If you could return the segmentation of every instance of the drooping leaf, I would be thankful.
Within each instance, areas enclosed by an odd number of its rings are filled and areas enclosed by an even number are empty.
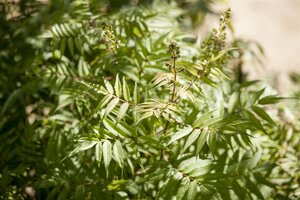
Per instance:
[[[120,106],[120,110],[119,110],[117,122],[119,122],[125,115],[128,109],[129,105],[130,104],[126,102],[124,103]]]
[[[252,125],[256,125],[254,127],[263,131],[264,132],[266,132],[265,128],[263,126],[259,120],[257,119],[253,113],[247,110],[245,110],[246,115],[250,118],[248,119],[254,124]]]
[[[168,145],[169,145],[185,136],[192,132],[193,128],[191,127],[188,127],[184,128],[180,130],[173,135],[171,139],[168,143]]]
[[[98,142],[98,140],[96,139],[92,140],[80,140],[80,141],[76,148],[68,154],[68,157],[73,156],[73,155],[82,151],[84,151],[91,148],[97,144]]]
[[[137,122],[138,123],[143,120],[147,118],[152,116],[153,114],[152,110],[151,112],[150,110],[149,112],[142,113],[144,114],[140,117],[139,118]]]
[[[106,172],[106,176],[108,176],[109,172],[109,168],[108,168],[112,158],[112,145],[110,141],[109,140],[105,140],[103,143],[103,159]]]
[[[215,154],[217,150],[216,147],[216,133],[214,131],[210,131],[210,133],[208,135],[207,140],[207,144],[209,148],[213,155],[214,154]]]
[[[139,139],[144,141],[145,143],[146,144],[150,146],[154,146],[153,147],[161,149],[163,147],[159,140],[158,140],[155,138],[151,136],[147,135],[139,137]]]
[[[250,192],[254,194],[260,199],[265,199],[261,192],[257,186],[257,184],[256,184],[248,177],[246,177],[246,184]]]
[[[115,83],[114,87],[116,95],[116,96],[121,97],[122,93],[122,86],[120,82],[119,75],[120,74],[117,74]]]
[[[80,57],[78,64],[78,74],[81,76],[85,76],[89,74],[89,66],[86,62],[83,57]]]
[[[67,40],[69,50],[71,55],[73,56],[74,54],[74,44],[72,36],[71,38],[70,36]]]
[[[61,42],[60,43],[60,51],[64,56],[66,46],[67,40],[66,38],[62,38]]]
[[[97,112],[104,107],[110,102],[113,97],[114,96],[108,95],[106,95],[99,103],[96,108],[95,111],[96,112]]]
[[[114,94],[114,90],[110,82],[106,80],[104,80],[104,83],[107,90],[110,94]]]
[[[186,199],[189,200],[194,200],[197,194],[197,183],[194,179],[190,184],[186,195]]]
[[[133,95],[133,99],[135,104],[138,104],[140,97],[139,88],[137,82],[135,82],[134,90]]]
[[[116,106],[119,102],[119,98],[116,97],[112,99],[110,103],[108,103],[107,107],[106,105],[105,115],[108,115]]]
[[[177,188],[183,176],[182,173],[178,172],[175,172],[168,180],[164,186],[160,189],[157,195],[158,199],[161,198],[168,199],[173,198],[171,197],[175,195],[175,193],[174,191],[177,191]]]
[[[254,93],[253,98],[253,103],[254,103],[262,96],[265,91],[266,88],[264,88]]]
[[[176,195],[176,199],[179,200],[183,199],[183,198],[185,195],[190,186],[190,182],[189,178],[185,177],[181,180],[181,182],[179,188],[177,191]]]
[[[208,129],[203,129],[201,132],[200,136],[197,141],[196,148],[196,154],[197,156],[203,147],[205,143],[209,132]]]
[[[112,121],[106,118],[103,120],[103,124],[106,129],[112,134],[115,136],[119,136],[120,132],[119,134],[118,130],[116,130],[117,127],[116,126]]]
[[[246,193],[246,188],[244,188],[241,186],[240,185],[238,182],[239,181],[233,180],[232,183],[232,187],[235,193],[239,198],[240,199],[245,199],[247,192]]]
[[[258,100],[258,103],[262,105],[271,104],[275,104],[282,100],[283,99],[285,98],[281,97],[280,97],[276,95],[268,95],[270,96],[262,97],[264,98]]]
[[[125,77],[123,77],[123,86],[122,84],[123,88],[123,94],[124,98],[128,103],[130,100],[130,91],[126,81]]]
[[[120,141],[118,140],[117,140],[114,145],[113,148],[113,150],[114,158],[121,168],[123,168],[124,161],[125,155],[124,155],[125,153],[124,148],[123,150],[122,145]]]
[[[248,167],[251,171],[254,167],[256,167],[261,158],[262,154],[262,151],[260,150],[258,150],[253,156],[250,160],[249,163]]]
[[[273,120],[268,114],[268,113],[261,108],[257,106],[254,106],[253,104],[252,109],[258,116],[259,116],[263,119],[270,123],[270,124],[275,125],[277,124],[273,121]]]
[[[197,139],[200,135],[201,131],[198,129],[195,130],[191,133],[187,139],[183,149],[182,151],[185,152],[187,148],[189,148]]]
[[[103,146],[102,148],[102,142],[98,142],[95,147],[95,152],[96,160],[98,164],[99,165],[100,165],[102,158],[102,150]]]
[[[231,113],[233,112],[235,108],[238,101],[239,96],[238,92],[234,92],[230,97],[228,105],[228,112]]]

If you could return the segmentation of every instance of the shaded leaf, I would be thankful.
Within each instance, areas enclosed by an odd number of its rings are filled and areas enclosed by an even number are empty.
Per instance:
[[[84,151],[91,148],[97,144],[98,142],[98,140],[96,139],[92,140],[81,140],[81,141],[74,150],[69,153],[67,157],[73,156],[73,155],[82,151]]]
[[[267,96],[263,98],[258,100],[258,103],[262,105],[271,104],[275,104],[282,100],[283,99],[285,98],[281,97],[280,97],[276,95],[271,95]]]
[[[261,192],[257,186],[257,184],[253,183],[250,179],[249,177],[245,177],[246,179],[246,184],[250,192],[254,194],[260,199],[265,199]]]
[[[184,195],[185,195],[187,190],[188,190],[190,186],[190,182],[189,178],[185,177],[184,177],[181,182],[177,192],[176,195],[176,199],[179,200],[183,199]]]
[[[258,116],[259,116],[263,119],[270,123],[270,124],[275,125],[277,124],[273,121],[273,120],[268,114],[268,113],[261,108],[257,106],[254,106],[253,104],[252,109]]]
[[[189,200],[194,200],[197,194],[197,183],[194,179],[190,184],[186,195],[186,199]]]

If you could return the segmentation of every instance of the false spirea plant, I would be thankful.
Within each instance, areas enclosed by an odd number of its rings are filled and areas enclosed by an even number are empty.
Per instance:
[[[78,191],[89,197],[100,197],[104,199],[257,199],[263,199],[267,194],[262,192],[268,183],[268,174],[274,166],[264,162],[262,149],[252,144],[252,137],[267,135],[269,129],[277,125],[264,109],[265,105],[275,103],[281,98],[274,96],[265,96],[263,90],[253,90],[254,81],[241,85],[231,83],[227,67],[235,50],[226,40],[227,28],[230,18],[230,9],[221,15],[219,28],[212,31],[202,43],[197,39],[190,41],[172,25],[163,35],[155,23],[172,23],[158,14],[133,12],[121,14],[112,18],[107,17],[107,23],[103,23],[103,17],[96,18],[94,29],[86,24],[67,24],[57,25],[52,29],[53,47],[62,57],[55,57],[47,72],[49,80],[56,86],[54,91],[58,94],[58,106],[45,123],[51,134],[59,133],[60,141],[69,141],[68,146],[56,147],[61,149],[55,158],[47,158],[49,163],[55,163],[59,159],[61,166],[61,173],[76,169],[78,177],[82,173],[87,175],[81,177],[83,181],[77,185]],[[72,179],[71,175],[65,174],[66,179]]]

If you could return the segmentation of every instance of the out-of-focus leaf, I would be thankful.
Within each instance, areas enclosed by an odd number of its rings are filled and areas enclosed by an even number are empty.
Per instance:
[[[195,199],[195,198],[197,194],[197,183],[194,179],[190,184],[187,192],[186,197],[187,200],[191,200]]]
[[[258,103],[262,105],[271,104],[275,104],[284,99],[285,98],[274,95],[268,95],[270,96],[262,97],[264,98],[258,100]]]
[[[246,179],[246,184],[250,192],[254,194],[260,199],[265,199],[261,192],[255,183],[252,182],[248,176]]]
[[[230,97],[228,105],[228,112],[231,113],[233,112],[235,108],[238,101],[239,96],[238,92],[234,92]]]
[[[272,120],[272,119],[267,113],[266,111],[265,111],[261,108],[257,106],[252,106],[252,110],[259,116],[263,119],[270,123],[270,124],[275,125],[277,124]]]
[[[190,182],[189,178],[185,177],[181,180],[181,182],[179,188],[176,194],[176,199],[179,200],[183,199],[183,197],[184,197],[186,193],[189,188],[190,184]]]

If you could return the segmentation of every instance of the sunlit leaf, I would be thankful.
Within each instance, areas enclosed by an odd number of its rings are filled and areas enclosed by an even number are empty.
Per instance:
[[[126,102],[124,103],[120,106],[120,109],[118,115],[118,121],[122,119],[125,115],[128,109],[129,105],[130,104]]]
[[[123,95],[126,101],[130,101],[130,91],[126,81],[125,77],[123,77]]]
[[[193,128],[191,127],[188,127],[184,128],[180,130],[173,135],[171,139],[168,143],[168,145],[169,145],[187,135],[192,132]]]
[[[114,90],[112,86],[109,81],[104,80],[105,86],[107,90],[110,94],[114,94]]]
[[[185,150],[191,146],[197,139],[199,136],[201,132],[199,129],[197,129],[193,131],[187,139],[183,149],[182,151],[185,152]]]
[[[110,103],[108,103],[108,105],[106,107],[105,114],[108,115],[116,106],[119,102],[119,98],[116,97],[112,99]]]
[[[207,137],[209,133],[210,132],[206,129],[204,129],[203,131],[202,129],[200,136],[197,141],[196,148],[196,154],[197,156],[203,147],[206,141]]]
[[[122,169],[123,168],[124,158],[125,158],[124,153],[125,155],[124,150],[122,147],[122,143],[121,145],[120,141],[117,140],[114,145],[113,147],[113,151],[114,157],[116,161],[119,165]]]
[[[98,164],[99,165],[100,165],[102,158],[102,147],[103,149],[102,144],[101,142],[98,142],[95,147],[95,152],[96,160]]]
[[[137,82],[136,82],[134,87],[133,98],[135,104],[138,104],[140,96],[139,89]]]
[[[108,176],[109,172],[109,168],[108,167],[112,158],[112,145],[110,141],[109,140],[105,140],[103,143],[103,159],[106,172],[106,176]]]
[[[230,97],[228,105],[228,112],[231,113],[233,112],[236,106],[238,101],[239,95],[237,92],[234,92]]]
[[[122,93],[122,86],[119,79],[119,75],[117,74],[115,83],[114,87],[116,95],[116,96],[121,97]]]

